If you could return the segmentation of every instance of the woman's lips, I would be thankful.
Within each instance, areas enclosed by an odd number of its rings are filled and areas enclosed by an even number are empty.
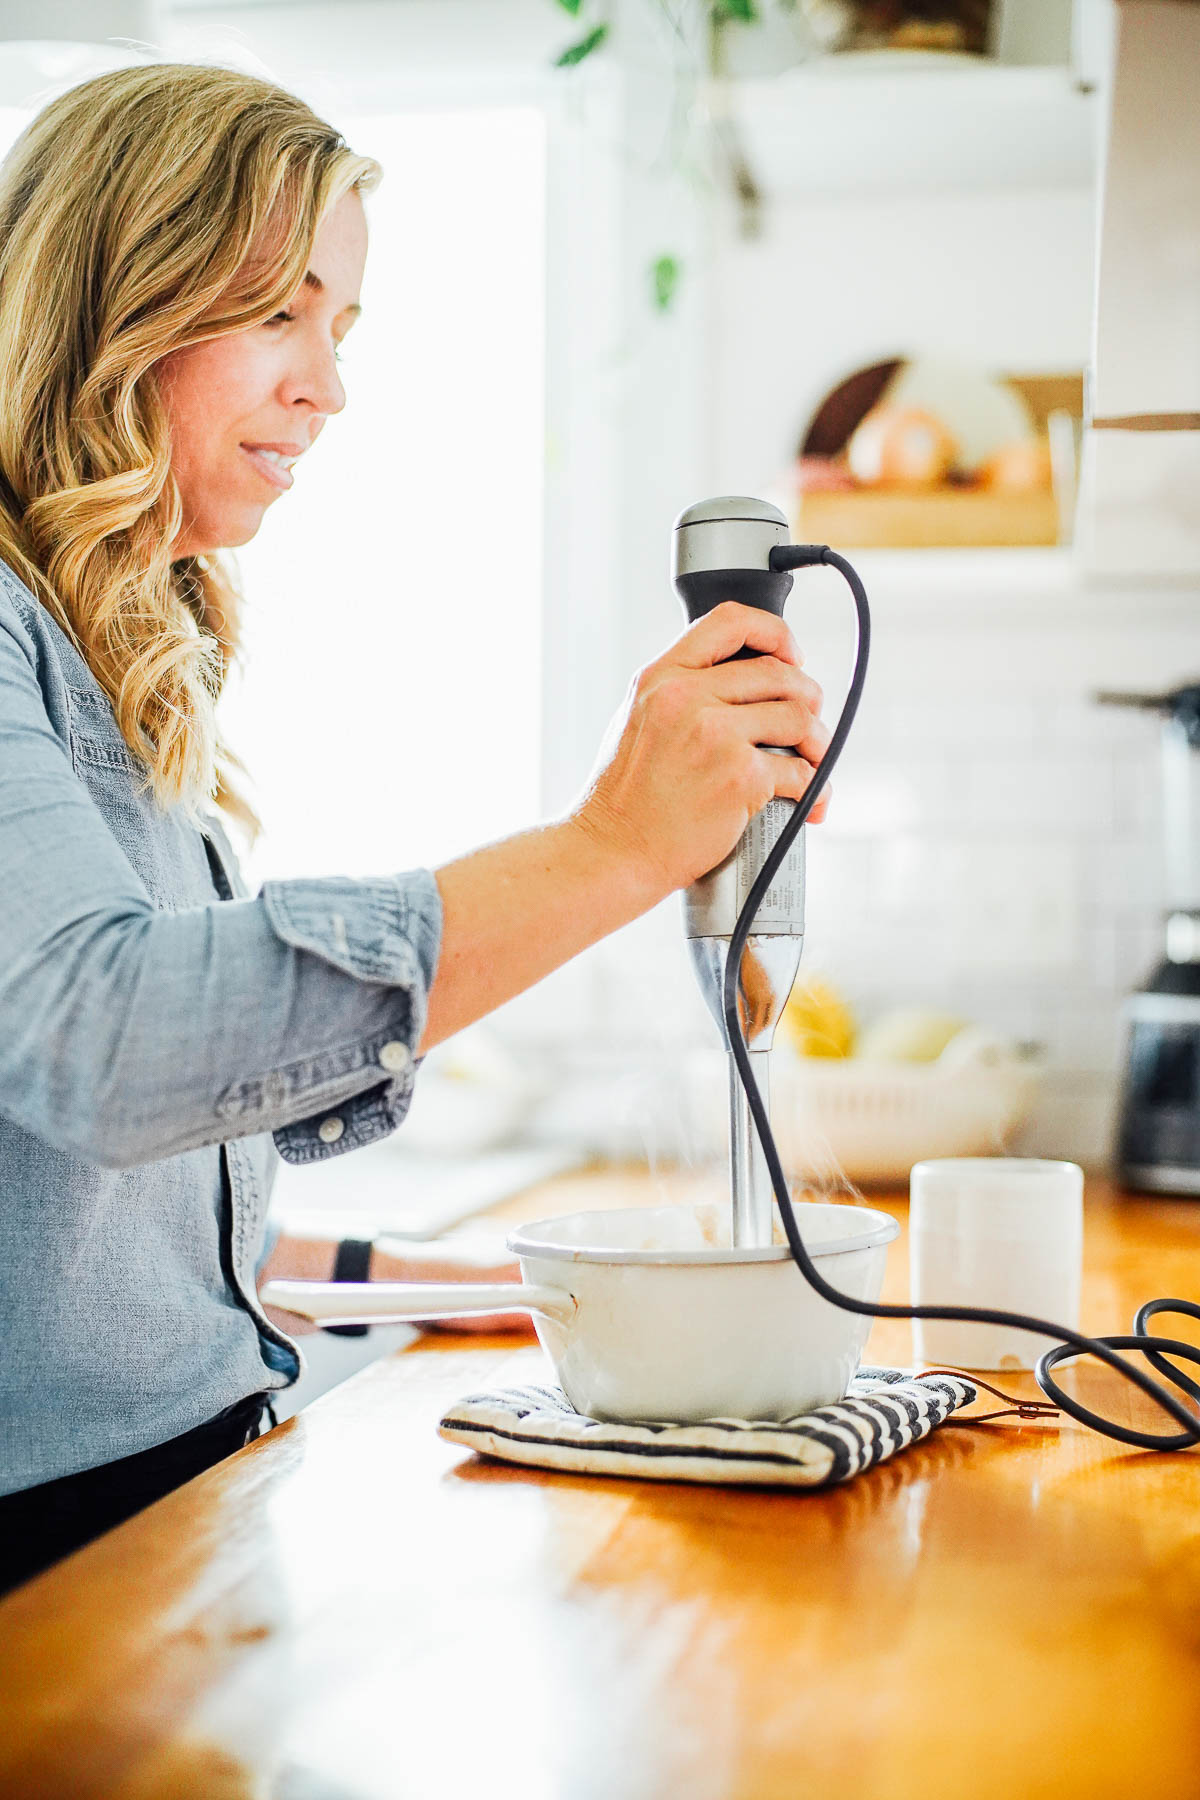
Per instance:
[[[243,444],[239,447],[248,457],[260,475],[274,488],[285,491],[293,485],[294,478],[292,472],[268,453]]]

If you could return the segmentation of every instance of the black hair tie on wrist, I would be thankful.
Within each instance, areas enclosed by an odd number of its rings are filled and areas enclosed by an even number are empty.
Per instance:
[[[332,1278],[334,1282],[364,1282],[370,1280],[370,1263],[373,1244],[371,1240],[348,1238],[339,1243],[336,1253]],[[365,1323],[330,1325],[324,1328],[329,1334],[360,1338],[368,1333],[370,1327]]]

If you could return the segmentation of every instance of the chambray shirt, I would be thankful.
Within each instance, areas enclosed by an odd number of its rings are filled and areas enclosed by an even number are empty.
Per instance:
[[[442,922],[437,886],[428,870],[379,878],[270,881],[250,899],[219,823],[156,804],[85,661],[14,573],[0,562],[0,1495],[120,1458],[180,1435],[249,1394],[289,1385],[301,1366],[296,1346],[264,1317],[253,1279],[278,1155],[301,1164],[344,1154],[393,1130],[407,1112]]]

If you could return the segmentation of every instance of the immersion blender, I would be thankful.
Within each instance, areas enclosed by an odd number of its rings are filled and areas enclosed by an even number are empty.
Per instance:
[[[730,1167],[733,1245],[749,1247],[769,1246],[773,1237],[773,1185],[725,1027],[723,993],[731,936],[754,881],[795,808],[795,801],[774,798],[753,818],[729,857],[684,892],[685,931],[697,979],[729,1053]],[[675,521],[672,544],[672,579],[691,623],[725,601],[735,601],[782,616],[794,578],[770,567],[771,550],[788,542],[786,516],[767,502],[747,497],[721,497],[690,506]],[[759,1093],[769,1110],[769,1057],[777,1024],[790,993],[801,958],[804,930],[805,847],[802,830],[788,851],[759,908],[741,960],[738,982],[739,1013]],[[777,749],[779,755],[796,755],[795,750]]]

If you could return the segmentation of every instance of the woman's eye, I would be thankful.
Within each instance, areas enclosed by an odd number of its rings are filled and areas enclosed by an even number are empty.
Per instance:
[[[287,310],[282,310],[266,321],[267,324],[272,325],[282,322],[290,322],[294,319],[295,315]]]

